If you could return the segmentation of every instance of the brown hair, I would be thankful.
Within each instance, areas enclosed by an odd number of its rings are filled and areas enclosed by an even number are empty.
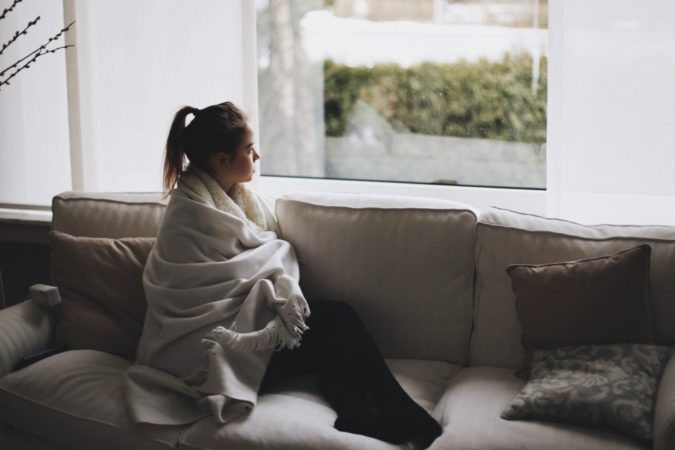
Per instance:
[[[208,172],[209,159],[213,153],[223,152],[235,157],[237,149],[241,146],[248,121],[247,117],[243,111],[231,102],[224,102],[200,110],[189,106],[182,107],[175,115],[167,139],[163,174],[164,189],[167,194],[173,190],[177,181],[186,169],[186,156],[189,164]],[[194,118],[186,127],[185,122],[188,114],[193,114]]]

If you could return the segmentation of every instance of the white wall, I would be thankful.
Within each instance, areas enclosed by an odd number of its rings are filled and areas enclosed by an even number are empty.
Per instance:
[[[228,100],[241,104],[243,100],[241,21],[241,3],[237,0],[110,0],[84,1],[66,0],[66,13],[77,20],[75,74],[76,86],[70,90],[71,116],[81,118],[71,129],[74,145],[73,152],[74,182],[76,188],[91,191],[161,191],[161,175],[164,146],[173,114],[183,105],[202,107]]]
[[[549,143],[549,214],[583,222],[652,223],[675,224],[675,88],[675,3],[670,0],[651,0],[648,7],[643,0],[551,0],[550,40]]]
[[[70,189],[70,176],[65,54],[61,49],[58,53],[43,55],[28,69],[21,72],[0,90],[0,203],[48,205],[55,193]],[[27,23],[40,15],[41,20],[0,55],[0,71],[37,48],[63,28],[63,9],[61,1],[35,0],[22,2],[0,22],[0,45],[10,39],[16,31],[23,30]],[[0,11],[10,6],[12,0],[0,0]],[[50,49],[63,45],[63,39],[59,39]]]

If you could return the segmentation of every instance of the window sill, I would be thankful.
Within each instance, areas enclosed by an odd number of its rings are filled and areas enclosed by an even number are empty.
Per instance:
[[[32,243],[46,244],[48,241],[48,236],[51,226],[52,212],[48,211],[24,209],[0,208],[0,241]]]
[[[0,208],[0,221],[4,222],[7,221],[30,222],[39,223],[50,223],[52,219],[52,215],[51,211],[47,211],[23,209]]]
[[[264,194],[274,196],[279,196],[296,191],[355,193],[363,193],[406,196],[426,197],[456,201],[468,204],[479,209],[485,209],[490,206],[495,206],[543,216],[546,212],[546,191],[535,189],[520,189],[417,184],[365,181],[336,180],[271,176],[262,175],[257,180],[257,189]]]

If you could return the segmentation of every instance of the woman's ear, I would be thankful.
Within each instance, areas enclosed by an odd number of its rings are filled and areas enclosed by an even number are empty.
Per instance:
[[[223,168],[227,168],[231,165],[232,160],[231,156],[224,152],[217,152],[213,153],[210,161],[213,167],[217,169]]]

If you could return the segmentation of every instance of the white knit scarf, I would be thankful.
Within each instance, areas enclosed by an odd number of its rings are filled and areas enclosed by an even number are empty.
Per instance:
[[[225,192],[213,177],[207,173],[194,167],[192,167],[181,176],[180,183],[184,184],[193,191],[205,202],[211,206],[222,211],[235,216],[245,221],[257,231],[262,231],[267,230],[262,206],[251,190],[244,185],[240,183],[235,184],[229,194]]]

